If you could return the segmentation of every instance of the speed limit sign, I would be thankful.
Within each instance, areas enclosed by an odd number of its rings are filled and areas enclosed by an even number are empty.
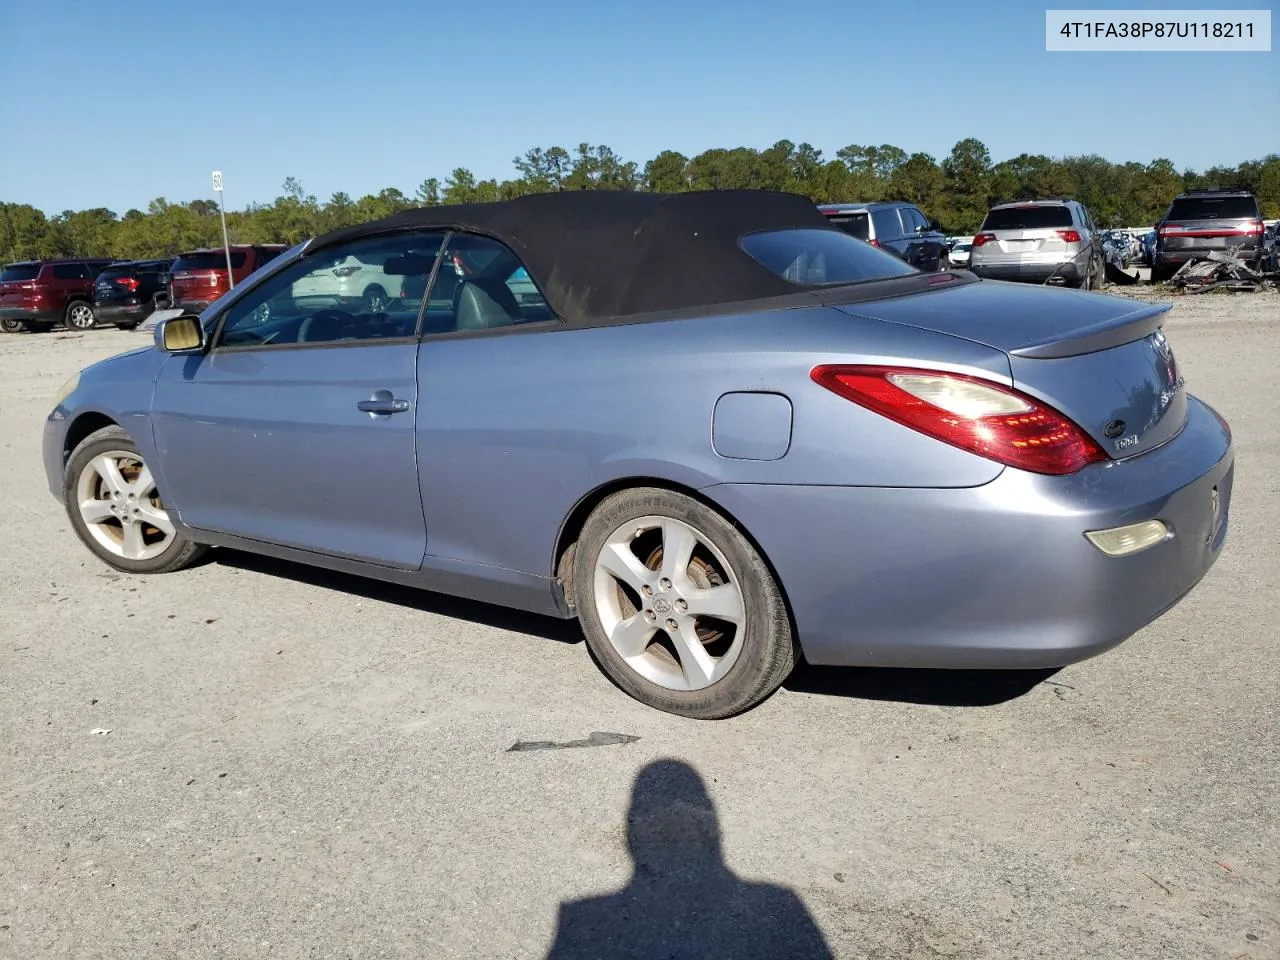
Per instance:
[[[221,170],[216,170],[212,172],[212,180],[213,190],[220,193],[223,189],[223,176]]]

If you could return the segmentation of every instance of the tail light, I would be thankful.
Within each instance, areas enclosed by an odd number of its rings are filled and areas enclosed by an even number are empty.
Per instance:
[[[131,277],[119,277],[112,280],[118,286],[129,292],[136,292],[139,287],[140,283],[138,279]]]
[[[1260,235],[1264,233],[1265,229],[1264,221],[1260,220],[1254,220],[1256,221],[1251,221],[1243,232],[1247,234],[1255,234]]]
[[[878,239],[871,238],[867,242],[871,245],[878,248],[882,246]]]
[[[332,273],[336,276],[340,278],[348,277],[355,273],[360,268],[357,266],[353,266],[349,265],[340,267],[333,268]]]
[[[974,237],[972,244],[972,248],[978,248],[983,246],[989,242],[995,242],[997,239],[996,235],[992,233],[980,233]]]
[[[1073,229],[1066,230],[1057,230],[1056,233],[1062,240],[1068,243],[1076,243],[1081,241],[1081,236],[1079,232]]]
[[[1057,411],[1017,391],[980,378],[923,369],[874,366],[821,365],[810,373],[815,382],[844,398],[935,439],[1005,465],[1040,474],[1059,475],[1074,473],[1090,463],[1106,460],[1107,455],[1080,427]]]

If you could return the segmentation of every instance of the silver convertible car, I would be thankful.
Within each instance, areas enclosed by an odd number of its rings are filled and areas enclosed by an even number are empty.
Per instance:
[[[90,366],[61,390],[46,425],[42,454],[50,485],[88,549],[112,567],[138,573],[177,571],[210,547],[232,547],[579,621],[597,665],[626,693],[658,709],[698,719],[731,716],[770,696],[797,663],[972,668],[1038,668],[1064,665],[1109,649],[1170,608],[1204,576],[1223,546],[1233,478],[1232,434],[1221,416],[1187,392],[1161,325],[1165,307],[1088,293],[985,281],[963,272],[924,273],[830,225],[808,199],[781,193],[730,191],[673,195],[577,192],[413,211],[312,239],[276,259],[197,316],[172,316],[156,325],[153,345]],[[351,257],[378,267],[395,287],[376,309],[317,298],[311,276]]]

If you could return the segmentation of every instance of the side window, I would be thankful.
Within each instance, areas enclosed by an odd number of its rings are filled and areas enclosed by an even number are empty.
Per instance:
[[[490,238],[466,233],[453,233],[442,256],[440,268],[428,295],[423,329],[426,334],[487,330],[557,319],[537,286],[517,256],[503,244]]]
[[[889,207],[876,209],[871,212],[872,223],[875,229],[875,237],[880,240],[893,239],[901,236],[903,232],[896,208]]]
[[[55,279],[61,280],[84,279],[89,278],[88,267],[84,264],[58,264],[54,266],[53,274]]]
[[[416,232],[364,238],[325,249],[292,264],[261,283],[227,308],[217,347],[298,345],[320,343],[378,341],[415,336],[423,295],[444,238],[443,232]]]
[[[906,233],[910,235],[917,234],[920,228],[928,229],[928,221],[918,209],[911,206],[900,208]]]

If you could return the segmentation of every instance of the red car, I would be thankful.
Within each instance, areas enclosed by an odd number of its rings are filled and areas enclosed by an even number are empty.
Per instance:
[[[197,313],[230,289],[227,266],[227,251],[222,248],[206,248],[180,254],[171,269],[170,284],[170,301],[174,307]],[[284,244],[261,244],[257,245],[234,245],[230,247],[231,274],[235,284],[239,283],[286,249]]]
[[[95,277],[113,261],[109,258],[76,258],[66,259],[24,261],[6,264],[0,272],[0,329],[10,334],[27,330],[45,332],[61,321],[70,329],[90,329],[96,324],[92,305]]]

